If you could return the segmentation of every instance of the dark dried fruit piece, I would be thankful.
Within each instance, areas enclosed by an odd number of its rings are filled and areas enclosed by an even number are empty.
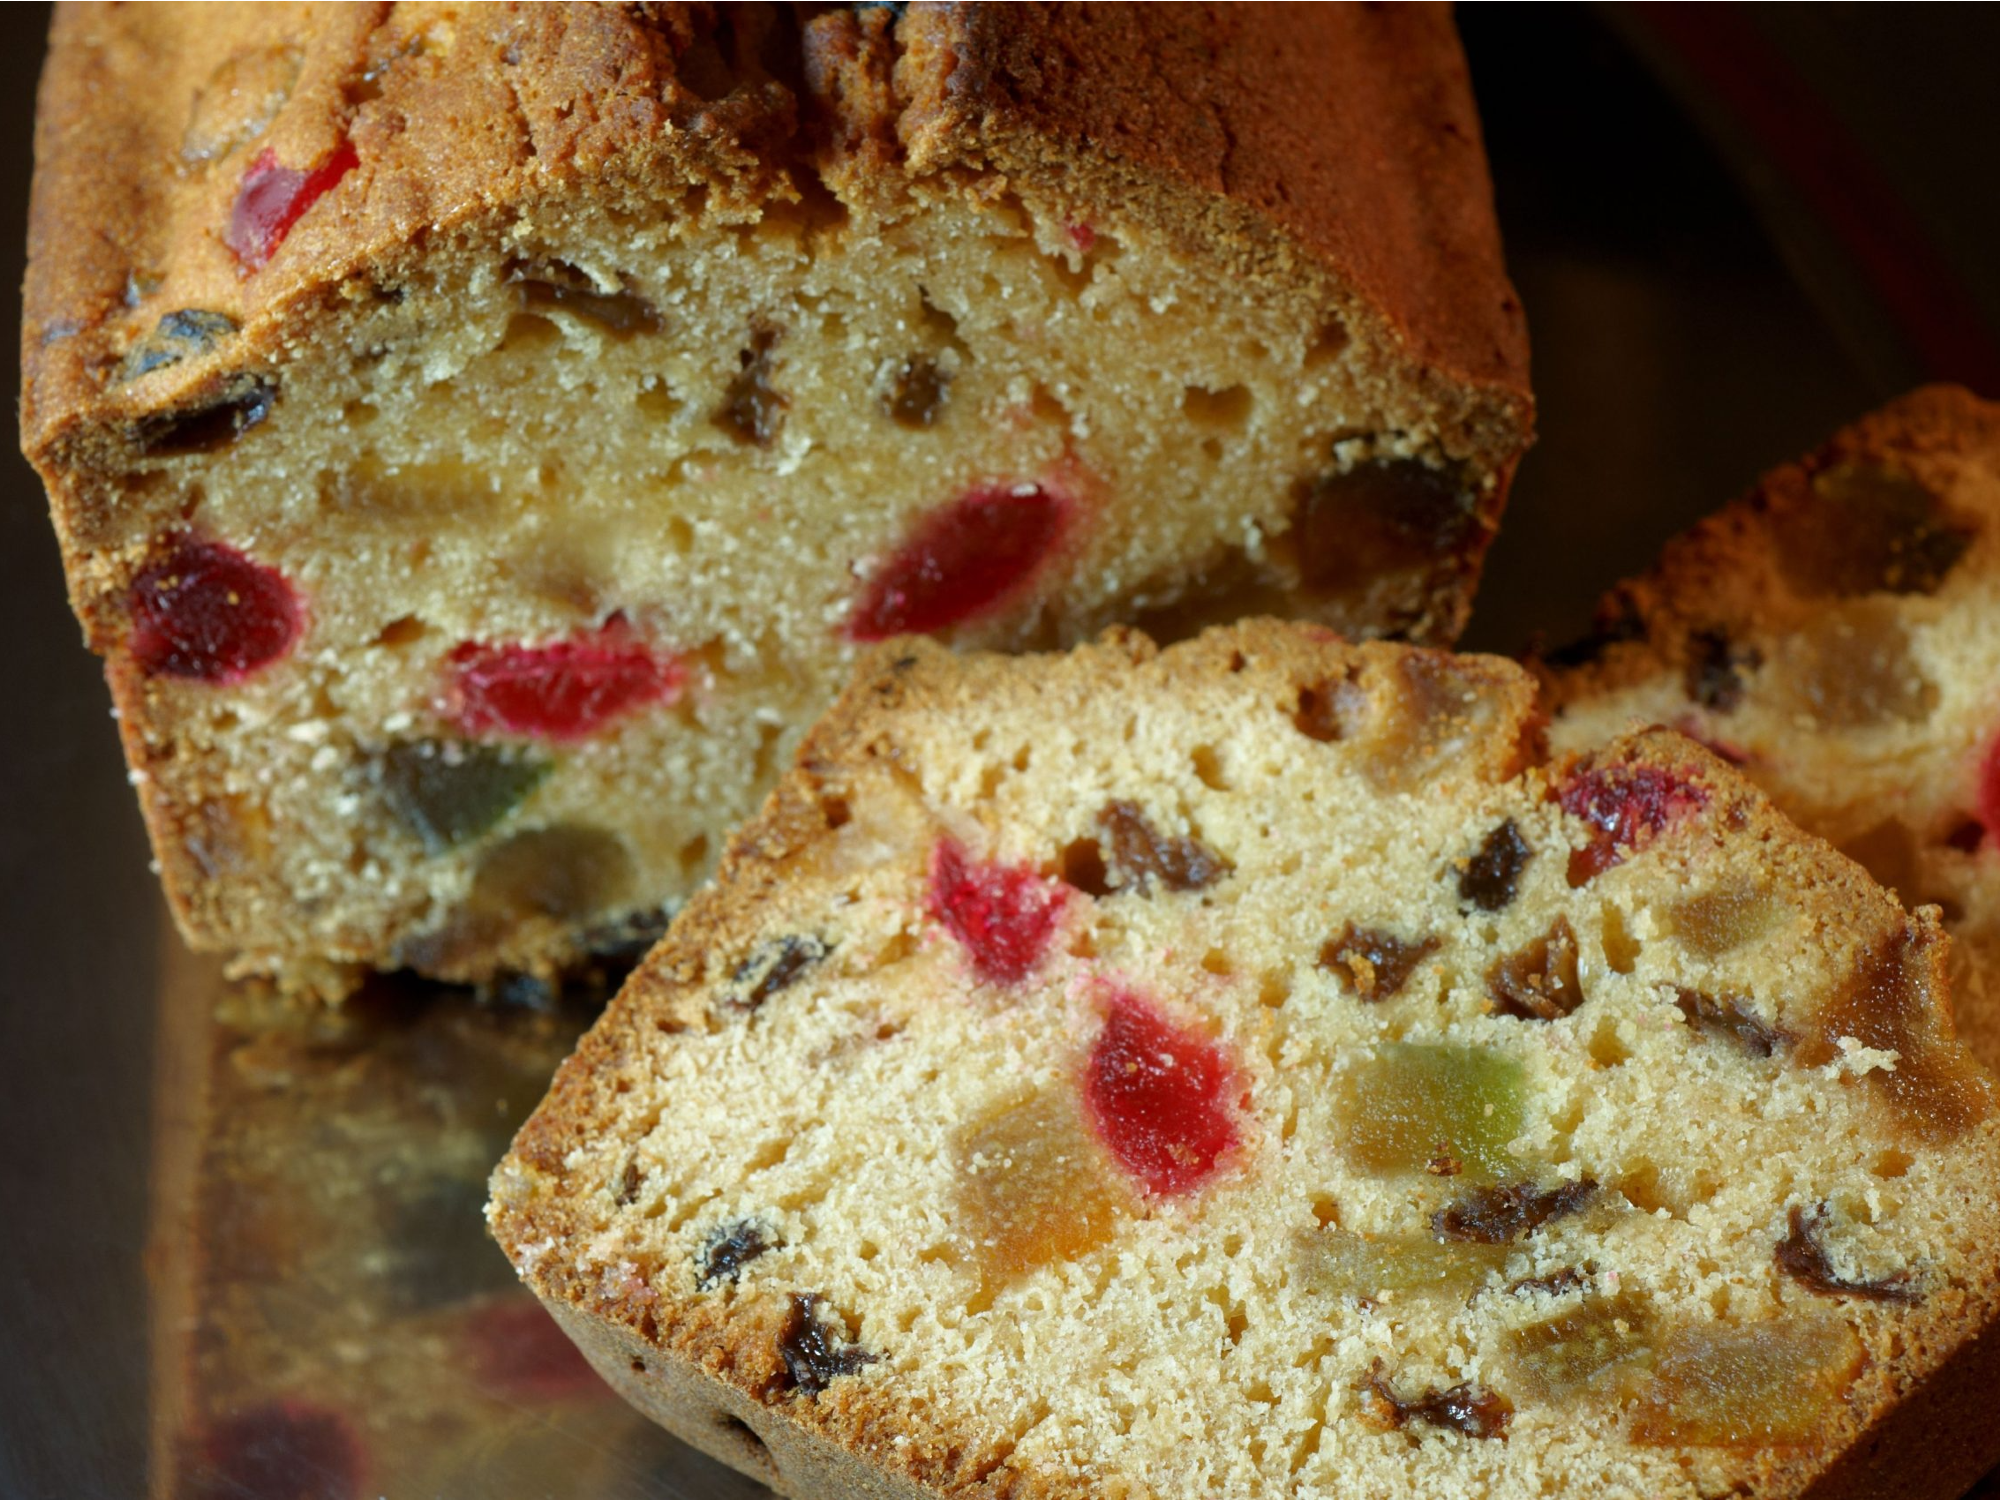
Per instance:
[[[284,575],[221,543],[182,538],[171,541],[166,552],[146,564],[129,585],[128,606],[132,621],[130,648],[137,663],[145,672],[217,684],[231,684],[287,655],[304,630],[304,609]]]
[[[449,709],[456,725],[467,734],[507,733],[556,742],[584,739],[638,708],[675,699],[686,682],[687,670],[677,657],[659,654],[616,617],[596,631],[545,644],[464,642],[450,653]]]
[[[699,1289],[707,1290],[723,1282],[734,1283],[738,1281],[743,1267],[783,1243],[772,1230],[754,1220],[744,1220],[716,1231],[705,1244],[698,1262],[697,1279]]]
[[[1336,938],[1330,940],[1320,948],[1319,965],[1339,976],[1347,987],[1363,1001],[1381,1001],[1398,993],[1416,967],[1442,944],[1434,935],[1413,942],[1377,929],[1360,929],[1350,922]]]
[[[1736,644],[1723,629],[1717,627],[1694,631],[1688,639],[1684,683],[1689,697],[1705,708],[1721,713],[1733,711],[1740,703],[1744,692],[1743,672],[1760,666],[1763,658],[1757,648]]]
[[[1768,1448],[1807,1440],[1850,1385],[1863,1362],[1863,1347],[1846,1322],[1790,1319],[1744,1326],[1705,1323],[1680,1328],[1661,1341],[1652,1379],[1637,1402],[1630,1431],[1634,1442],[1650,1445]]]
[[[756,946],[736,967],[731,975],[732,983],[739,988],[726,1000],[729,1005],[742,1011],[754,1011],[772,996],[789,987],[808,969],[823,960],[832,950],[832,945],[817,937],[804,935],[786,935]]]
[[[1791,1041],[1788,1034],[1767,1024],[1746,999],[1726,995],[1717,997],[1680,987],[1677,991],[1676,1004],[1691,1025],[1705,1031],[1726,1036],[1745,1051],[1760,1057],[1768,1057]]]
[[[787,1374],[780,1388],[793,1388],[809,1396],[818,1396],[834,1379],[855,1374],[878,1357],[856,1345],[840,1345],[817,1315],[822,1298],[815,1294],[792,1294],[789,1317],[778,1335],[778,1350]]]
[[[394,743],[368,760],[368,769],[391,814],[434,855],[444,853],[487,832],[516,807],[550,774],[554,764],[547,757],[504,746],[474,744],[456,740],[427,739]]]
[[[1139,996],[1121,992],[1113,994],[1106,1020],[1086,1065],[1085,1096],[1093,1126],[1117,1160],[1153,1193],[1168,1195],[1189,1191],[1210,1176],[1219,1158],[1236,1144],[1238,1133],[1230,1098],[1236,1074],[1226,1053],[1196,1030],[1177,1026]]]
[[[1645,1300],[1628,1293],[1606,1299],[1591,1301],[1543,1321],[1508,1332],[1502,1344],[1511,1384],[1525,1397],[1537,1401],[1567,1402],[1612,1368],[1644,1359],[1652,1352],[1653,1316]]]
[[[750,344],[739,356],[740,370],[731,380],[712,418],[714,424],[740,443],[763,447],[774,441],[783,424],[790,399],[772,384],[777,364],[772,355],[780,337],[774,329],[760,327],[752,332]]]
[[[217,340],[238,332],[238,324],[225,314],[202,309],[187,308],[168,312],[159,319],[151,336],[129,350],[122,365],[125,378],[131,379],[208,352]]]
[[[1496,912],[1504,909],[1514,900],[1520,875],[1533,853],[1511,818],[1490,831],[1461,871],[1458,884],[1459,897],[1483,911]]]
[[[1289,541],[1302,588],[1320,595],[1367,587],[1387,573],[1424,568],[1456,555],[1481,532],[1475,500],[1458,477],[1413,459],[1367,460],[1343,472],[1325,474],[1311,483],[1295,512]]]
[[[1464,1382],[1445,1389],[1427,1388],[1416,1397],[1400,1398],[1382,1375],[1382,1365],[1378,1359],[1362,1389],[1364,1413],[1370,1421],[1383,1430],[1399,1429],[1412,1421],[1460,1432],[1471,1439],[1503,1439],[1515,1408],[1504,1396]]]
[[[1009,984],[1023,979],[1045,954],[1066,900],[1064,887],[1042,879],[1033,869],[971,860],[963,848],[949,839],[940,841],[933,852],[928,908],[932,916],[948,929],[964,949],[977,976],[992,983]]]
[[[1547,932],[1518,951],[1496,961],[1487,972],[1486,983],[1496,1012],[1526,1020],[1552,1021],[1572,1013],[1583,1001],[1578,972],[1578,944],[1566,917],[1558,915]]]
[[[935,631],[972,619],[1002,604],[1026,586],[1053,553],[1070,520],[1070,502],[1037,484],[982,486],[921,518],[896,553],[884,561],[868,580],[846,630],[851,639],[864,643],[899,634]]]
[[[1591,824],[1593,835],[1586,847],[1572,852],[1568,869],[1569,884],[1577,887],[1640,849],[1674,822],[1700,811],[1709,801],[1707,788],[1687,775],[1667,768],[1643,764],[1607,766],[1584,771],[1563,783],[1556,794],[1562,810]]]
[[[1946,516],[1939,499],[1909,474],[1874,463],[1851,461],[1820,472],[1811,482],[1818,504],[1775,510],[1770,517],[1777,561],[1788,583],[1805,597],[1850,596],[1881,591],[1899,594],[1933,593],[1962,555],[1976,533]]]
[[[1845,1277],[1832,1266],[1820,1232],[1831,1216],[1830,1205],[1821,1201],[1809,1212],[1796,1205],[1789,1212],[1789,1234],[1774,1247],[1774,1261],[1778,1269],[1820,1295],[1862,1298],[1866,1300],[1911,1303],[1920,1300],[1920,1293],[1910,1285],[1907,1270],[1878,1280],[1857,1280]]]
[[[664,324],[655,306],[631,292],[602,292],[585,272],[564,262],[548,262],[531,266],[520,263],[509,267],[506,280],[521,287],[524,305],[531,311],[559,310],[578,316],[619,337],[660,332]]]
[[[906,428],[923,429],[931,427],[945,405],[952,376],[928,356],[916,355],[906,359],[897,367],[883,396],[884,409],[893,420]]]
[[[1489,1244],[1508,1244],[1553,1220],[1579,1211],[1597,1192],[1597,1183],[1588,1177],[1547,1190],[1531,1181],[1503,1184],[1479,1189],[1432,1214],[1431,1231],[1441,1239]]]
[[[280,164],[273,149],[267,148],[252,162],[240,184],[223,240],[246,270],[256,270],[269,261],[299,219],[360,162],[352,143],[344,139],[320,165],[305,171]]]
[[[192,408],[149,414],[138,419],[130,429],[130,440],[141,453],[150,457],[178,457],[212,452],[230,443],[268,418],[277,398],[276,386],[261,377],[243,376],[232,380],[217,399]]]
[[[220,1500],[238,1496],[281,1497],[285,1500],[355,1500],[361,1493],[366,1454],[351,1422],[333,1410],[301,1400],[284,1399],[238,1409],[209,1428],[202,1439],[190,1489],[197,1500]]]
[[[1137,803],[1122,799],[1109,802],[1096,816],[1109,839],[1112,866],[1123,878],[1121,884],[1145,893],[1155,878],[1169,891],[1187,891],[1206,887],[1230,872],[1229,863],[1194,836],[1168,836],[1158,832]]]

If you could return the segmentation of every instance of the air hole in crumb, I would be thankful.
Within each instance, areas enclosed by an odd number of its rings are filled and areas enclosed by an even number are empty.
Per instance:
[[[1102,898],[1110,893],[1107,868],[1100,845],[1096,839],[1086,837],[1075,840],[1065,846],[1059,857],[1059,876],[1066,884],[1093,897]]]
[[[1204,954],[1201,960],[1201,967],[1209,973],[1225,977],[1234,972],[1234,967],[1227,953],[1220,948],[1210,948]]]
[[[414,615],[405,615],[389,622],[379,631],[374,643],[385,648],[398,649],[414,644],[428,633],[428,628],[424,621]]]
[[[1228,663],[1227,671],[1233,674],[1241,673],[1247,667],[1247,661],[1242,651],[1232,651]]]
[[[863,1240],[857,1248],[857,1257],[865,1262],[874,1260],[880,1253],[878,1246],[873,1241]]]
[[[1602,918],[1602,942],[1607,964],[1616,973],[1627,974],[1632,973],[1642,945],[1626,928],[1622,911],[1616,906],[1606,905]]]
[[[230,733],[240,726],[240,716],[233,710],[226,708],[219,708],[210,716],[210,730],[218,734]]]
[[[662,421],[670,421],[682,411],[684,404],[665,384],[655,384],[640,391],[635,398],[635,406],[645,416]]]
[[[1661,1209],[1672,1211],[1673,1204],[1662,1188],[1660,1171],[1657,1165],[1641,1158],[1614,1186],[1636,1208],[1643,1212],[1654,1213]]]
[[[1873,1175],[1887,1179],[1899,1178],[1906,1173],[1915,1160],[1911,1155],[1897,1148],[1889,1148],[1878,1154],[1870,1168]]]
[[[689,1029],[687,1023],[673,1018],[663,1018],[655,1021],[655,1028],[658,1033],[665,1035],[676,1035],[684,1033]]]
[[[531,352],[542,351],[562,342],[561,329],[549,319],[530,313],[518,313],[509,318],[499,346],[502,351]]]
[[[1623,1065],[1632,1055],[1619,1036],[1617,1025],[1610,1017],[1603,1017],[1588,1038],[1587,1049],[1591,1058],[1601,1067],[1614,1067]]]
[[[738,1441],[741,1446],[740,1456],[754,1467],[773,1475],[777,1473],[775,1461],[763,1440],[748,1424],[733,1415],[719,1415],[716,1426],[721,1432]]]
[[[1944,842],[1950,847],[1960,852],[1970,854],[1978,852],[1987,832],[1982,823],[1974,819],[1963,819],[1946,836]]]
[[[709,842],[706,835],[698,835],[682,846],[677,855],[677,859],[684,871],[690,873],[704,865],[707,861],[709,850]]]
[[[1232,1346],[1240,1343],[1249,1326],[1247,1316],[1240,1311],[1232,1311],[1227,1317],[1227,1337]]]
[[[1219,463],[1223,456],[1223,448],[1219,439],[1211,437],[1201,441],[1200,449],[1204,457],[1211,463]]]
[[[1032,760],[1032,751],[1030,746],[1024,745],[1017,750],[1012,758],[1011,763],[1016,772],[1026,772]]]
[[[1007,772],[1005,766],[989,765],[982,771],[976,800],[990,801],[996,794]]]
[[[1331,1226],[1338,1227],[1339,1216],[1336,1204],[1331,1198],[1322,1196],[1314,1199],[1311,1206],[1315,1221],[1322,1228]]]
[[[1306,352],[1304,365],[1307,370],[1320,368],[1340,355],[1349,344],[1349,335],[1344,323],[1338,319],[1332,319],[1321,328]]]
[[[362,400],[354,400],[345,404],[342,414],[344,425],[359,427],[367,426],[379,416],[379,408],[372,403]]]
[[[630,1362],[630,1368],[633,1373],[638,1374],[642,1374],[646,1373],[646,1367],[643,1359],[637,1358],[633,1358]]]
[[[1197,386],[1186,387],[1182,402],[1183,415],[1190,421],[1201,426],[1229,430],[1242,429],[1253,407],[1253,398],[1245,386],[1235,385],[1220,391],[1213,391]]]
[[[1094,934],[1087,929],[1079,928],[1067,943],[1065,951],[1071,956],[1083,960],[1092,960],[1099,956]]]
[[[1281,970],[1267,970],[1259,978],[1259,1003],[1267,1008],[1277,1009],[1287,1005],[1291,994],[1291,982],[1288,974]]]
[[[886,1021],[877,1025],[874,1034],[875,1039],[879,1042],[885,1042],[893,1039],[901,1034],[905,1028],[903,1023],[899,1021]],[[863,1258],[873,1258],[871,1254]]]
[[[1205,786],[1214,791],[1230,791],[1230,785],[1223,773],[1219,757],[1211,746],[1201,745],[1192,750],[1191,759],[1195,773]]]
[[[842,798],[834,796],[820,798],[820,811],[828,829],[838,829],[848,824],[851,820],[852,814],[848,803]]]

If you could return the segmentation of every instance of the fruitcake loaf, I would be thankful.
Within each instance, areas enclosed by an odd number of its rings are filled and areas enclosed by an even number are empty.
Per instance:
[[[466,980],[549,967],[672,906],[765,792],[865,644],[906,631],[1003,649],[1076,640],[1117,619],[1187,623],[1256,606],[1315,615],[1354,635],[1454,636],[1531,424],[1522,318],[1504,275],[1464,60],[1442,9],[1076,6],[81,6],[58,14],[41,104],[24,345],[24,446],[47,482],[77,611],[106,664],[165,884],[189,938],[299,986],[337,992],[365,965]]]
[[[955,657],[923,640],[887,645],[805,743],[797,766],[583,1042],[494,1175],[489,1222],[521,1274],[614,1386],[677,1433],[793,1496],[1649,1496],[1947,1495],[2000,1456],[1987,1405],[2000,1362],[2000,1128],[1994,1079],[1953,1036],[1936,915],[1907,914],[1851,861],[1785,822],[1737,772],[1684,737],[1656,730],[1550,763],[1541,756],[1531,677],[1514,665],[1256,621],[1162,650],[1129,631],[1060,658]]]
[[[1540,659],[1558,746],[1581,747],[1637,722],[1670,724],[1701,739],[1759,785],[1789,817],[1843,849],[1910,905],[1936,904],[1952,937],[1953,991],[1960,1033],[1989,1066],[2000,1067],[2000,694],[2000,407],[1952,386],[1923,388],[1856,422],[1808,458],[1772,471],[1751,493],[1669,544],[1653,571],[1608,593],[1591,636]]]

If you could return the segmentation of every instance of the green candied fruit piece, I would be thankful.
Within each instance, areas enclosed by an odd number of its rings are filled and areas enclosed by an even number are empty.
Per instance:
[[[1496,1048],[1440,1044],[1395,1043],[1380,1045],[1373,1056],[1355,1061],[1336,1081],[1335,1109],[1344,1126],[1341,1152],[1351,1166],[1375,1176],[1425,1171],[1489,1183],[1519,1168],[1505,1149],[1523,1131],[1527,1077],[1521,1062]]]
[[[1326,1229],[1314,1235],[1311,1242],[1314,1281],[1324,1290],[1342,1296],[1375,1299],[1385,1293],[1404,1294],[1445,1293],[1465,1297],[1483,1285],[1490,1272],[1505,1268],[1509,1247],[1443,1242],[1418,1236],[1369,1236],[1338,1229]]]
[[[1532,1401],[1564,1402],[1615,1367],[1649,1360],[1653,1349],[1653,1318],[1645,1300],[1626,1293],[1587,1302],[1540,1322],[1508,1332],[1503,1345],[1511,1389]]]
[[[420,839],[428,853],[435,855],[450,851],[494,827],[545,779],[554,766],[550,758],[508,746],[474,744],[455,740],[423,739],[393,743],[372,758],[370,771],[387,807],[400,824]]]

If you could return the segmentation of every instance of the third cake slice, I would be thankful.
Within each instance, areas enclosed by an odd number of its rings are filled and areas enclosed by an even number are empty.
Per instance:
[[[1673,733],[1629,735],[1586,757],[1542,757],[1528,675],[1503,661],[1340,641],[1319,628],[1258,623],[1161,651],[1129,632],[1059,658],[955,658],[924,642],[886,645],[804,746],[797,766],[564,1070],[495,1176],[490,1221],[517,1268],[612,1383],[673,1431],[793,1496],[1779,1496],[1949,1492],[2000,1455],[1982,1407],[2000,1370],[2000,1132],[1994,1082],[1953,1036],[1936,917],[1907,914],[1853,863],[1789,825],[1727,764]]]

